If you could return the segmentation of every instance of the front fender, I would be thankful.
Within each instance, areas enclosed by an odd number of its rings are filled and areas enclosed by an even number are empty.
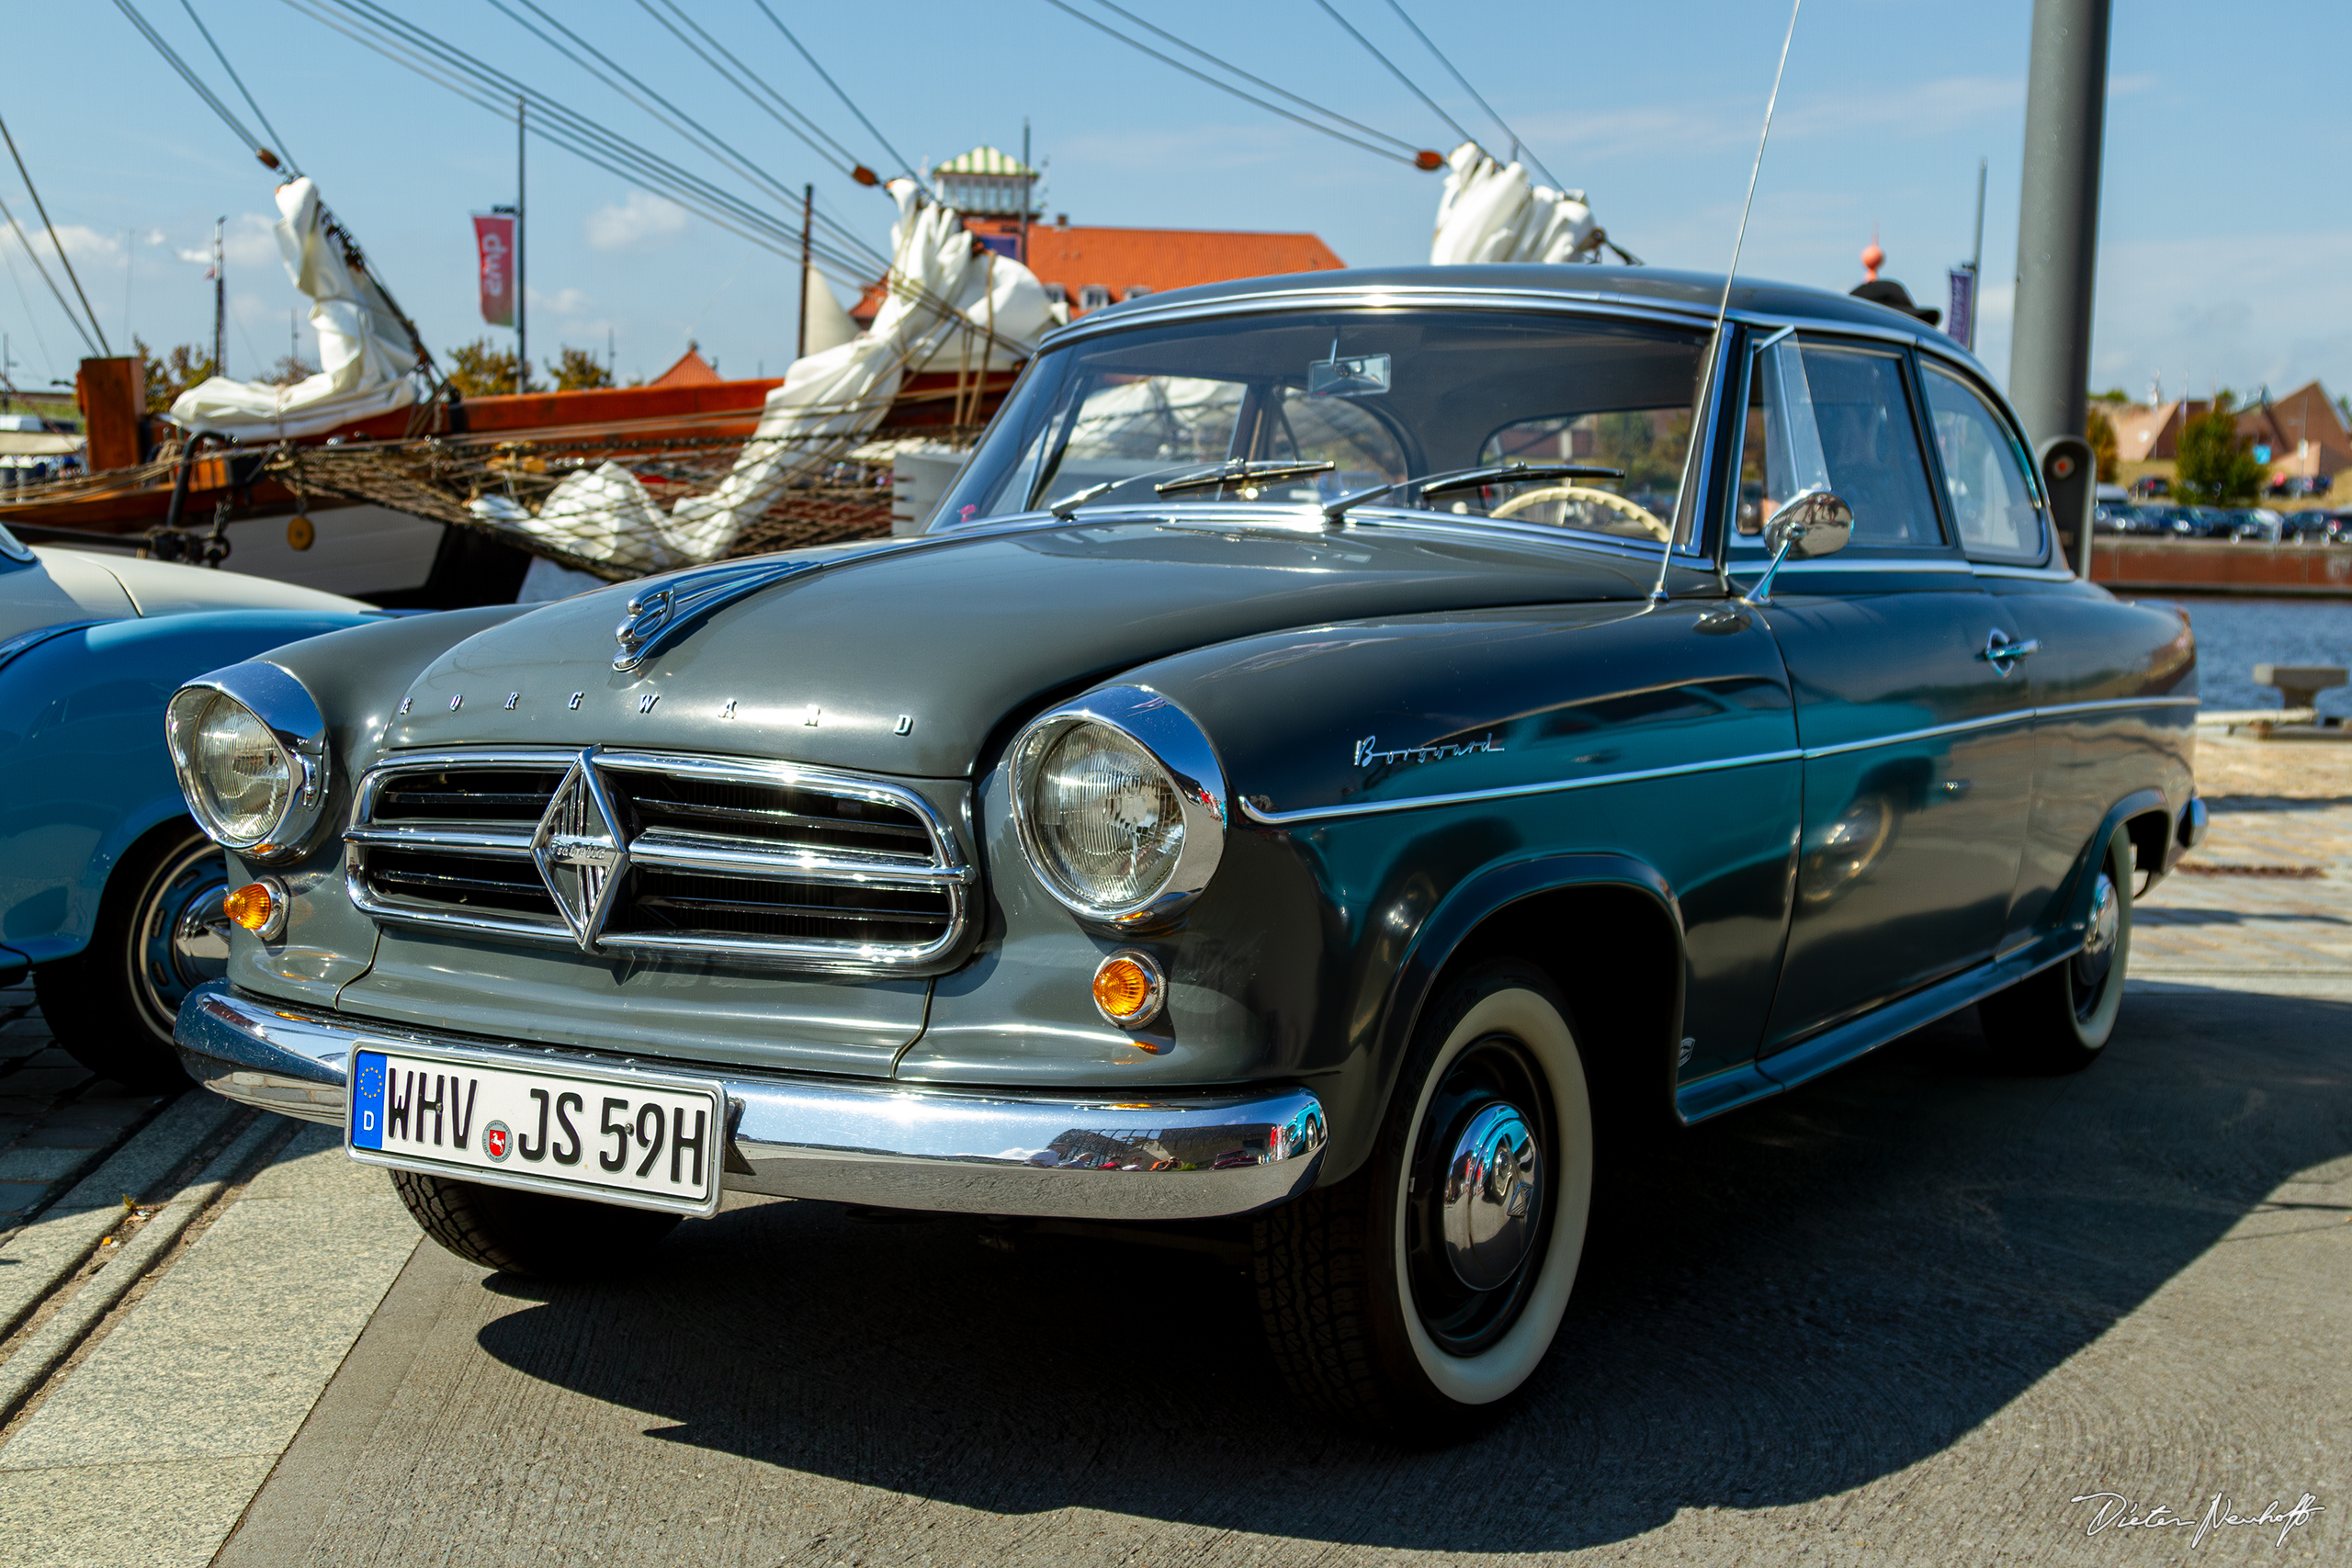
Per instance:
[[[158,825],[186,813],[163,740],[164,705],[183,682],[204,671],[301,638],[367,623],[367,615],[342,612],[238,610],[116,621],[75,628],[29,649],[0,669],[0,773],[10,784],[0,795],[0,939],[37,964],[69,957],[87,944],[109,876],[130,847]]]

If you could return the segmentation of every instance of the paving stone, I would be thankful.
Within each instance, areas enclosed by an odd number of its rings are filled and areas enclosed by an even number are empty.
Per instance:
[[[85,1095],[74,1100],[62,1104],[40,1119],[42,1124],[48,1126],[71,1126],[117,1129],[139,1119],[159,1102],[159,1097],[150,1095],[115,1099],[95,1099]]]
[[[44,1019],[35,1014],[15,1019],[5,1024],[0,1024],[0,1037],[16,1038],[35,1037],[51,1037],[51,1032]]]
[[[45,1181],[0,1180],[0,1218],[10,1218],[22,1214],[37,1205],[50,1190],[51,1183]]]
[[[87,1149],[102,1148],[112,1143],[117,1134],[112,1128],[67,1125],[43,1125],[28,1131],[15,1145],[15,1148]]]
[[[43,1095],[60,1097],[96,1079],[87,1070],[77,1067],[31,1067],[20,1068],[0,1078],[0,1093],[11,1097]]]
[[[52,1044],[26,1059],[25,1066],[36,1068],[50,1068],[54,1067],[77,1068],[81,1066],[73,1055],[61,1047]]]

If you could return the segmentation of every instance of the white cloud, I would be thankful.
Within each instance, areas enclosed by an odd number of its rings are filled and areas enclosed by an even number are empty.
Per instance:
[[[592,303],[590,296],[578,288],[565,288],[551,295],[536,288],[527,289],[527,301],[532,309],[562,317],[576,318],[587,310]]]
[[[606,252],[653,248],[668,242],[684,230],[688,214],[675,204],[645,191],[632,190],[621,204],[607,203],[589,214],[584,228],[585,243],[593,249]]]
[[[275,219],[256,213],[243,213],[231,220],[226,227],[223,246],[227,261],[232,266],[243,268],[278,265],[280,257],[274,231]]]

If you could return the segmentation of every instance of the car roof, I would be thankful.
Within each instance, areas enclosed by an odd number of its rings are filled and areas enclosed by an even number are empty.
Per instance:
[[[1647,266],[1577,265],[1491,264],[1351,268],[1228,280],[1159,292],[1091,311],[1080,320],[1087,321],[1187,305],[1293,291],[1320,295],[1335,290],[1398,288],[1467,289],[1612,297],[1628,303],[1651,303],[1713,313],[1723,298],[1724,275]],[[1883,329],[1893,327],[1915,334],[1933,330],[1900,310],[1834,290],[1742,276],[1731,289],[1731,310],[1773,317],[1804,317]]]

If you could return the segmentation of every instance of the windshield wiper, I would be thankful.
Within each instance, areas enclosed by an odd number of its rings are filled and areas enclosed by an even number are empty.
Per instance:
[[[1155,485],[1156,493],[1165,495],[1186,490],[1213,487],[1221,488],[1227,484],[1302,477],[1331,471],[1337,465],[1329,460],[1302,461],[1248,461],[1236,459],[1222,465],[1182,476]]]
[[[1414,490],[1423,498],[1459,490],[1481,488],[1490,484],[1555,479],[1623,479],[1623,470],[1594,465],[1515,462],[1480,466],[1391,482],[1336,498],[1322,508],[1326,525],[1342,524],[1349,509],[1400,490]]]

